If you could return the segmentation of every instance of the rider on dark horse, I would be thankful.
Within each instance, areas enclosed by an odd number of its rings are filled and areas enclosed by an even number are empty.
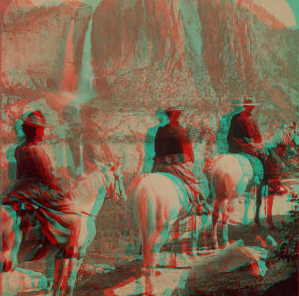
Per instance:
[[[231,121],[234,115],[239,114],[244,108],[241,99],[234,99],[233,103],[228,104],[233,106],[233,110],[229,113],[221,117],[219,126],[216,137],[217,148],[219,154],[225,154],[228,152],[229,146],[228,148],[227,137]]]
[[[266,153],[262,149],[263,145],[262,142],[262,138],[257,124],[252,116],[252,112],[259,104],[255,102],[254,98],[250,96],[245,97],[243,102],[244,110],[237,114],[233,116],[227,137],[229,148],[229,153],[240,154],[246,156],[252,165],[253,170],[256,177],[258,177],[262,184],[266,184],[271,178],[271,174],[273,174],[273,171],[268,169],[270,164],[267,161],[267,157]],[[282,187],[276,187],[275,192],[279,191]],[[264,171],[264,174],[261,173]]]
[[[65,251],[62,257],[72,257],[77,256],[76,242],[78,238],[80,230],[80,217],[74,203],[69,194],[65,192],[59,184],[59,180],[55,177],[50,159],[45,150],[42,142],[44,135],[44,131],[47,125],[44,114],[40,111],[35,111],[23,118],[22,129],[25,135],[25,141],[15,149],[15,157],[17,165],[17,180],[13,187],[8,190],[3,199],[3,204],[12,206],[21,219],[21,230],[25,231],[39,223],[47,242],[51,245],[58,245]]]
[[[169,173],[181,179],[186,186],[187,190],[191,192],[192,195],[188,194],[190,201],[195,207],[197,214],[209,213],[209,208],[205,203],[203,196],[200,194],[197,180],[192,171],[194,162],[194,155],[191,140],[186,129],[181,126],[179,122],[179,118],[183,110],[173,108],[169,108],[165,110],[165,112],[169,119],[169,123],[167,125],[159,127],[155,139],[155,157],[152,172],[160,172]]]

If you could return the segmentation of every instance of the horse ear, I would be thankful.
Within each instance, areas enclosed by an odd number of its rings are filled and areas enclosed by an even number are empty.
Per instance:
[[[120,162],[118,161],[115,163],[110,163],[112,162],[107,163],[107,165],[109,169],[109,170],[113,171],[117,171],[118,170],[120,166]]]

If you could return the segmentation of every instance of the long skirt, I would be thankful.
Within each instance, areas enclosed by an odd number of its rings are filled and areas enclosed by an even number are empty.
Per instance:
[[[75,203],[68,195],[63,193],[62,189],[57,185],[53,184],[45,184],[41,182],[35,182],[29,179],[22,179],[17,181],[15,185],[4,195],[2,204],[12,206],[21,219],[21,223],[20,227],[24,231],[30,227],[35,226],[39,224],[46,238],[50,245],[59,245],[60,248],[64,248],[68,250],[76,250],[80,231],[82,217],[76,207]]]

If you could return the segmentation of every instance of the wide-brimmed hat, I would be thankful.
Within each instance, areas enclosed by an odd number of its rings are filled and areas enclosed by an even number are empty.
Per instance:
[[[23,123],[23,124],[35,127],[47,127],[51,126],[46,122],[46,119],[44,115],[40,110],[37,110],[32,112],[27,115],[23,115],[18,119],[24,122]]]
[[[229,103],[229,105],[237,106],[241,106],[242,105],[243,107],[242,100],[241,98],[237,98],[235,99],[234,99],[232,103]]]
[[[176,113],[174,114],[181,114],[183,111],[184,110],[178,107],[170,107],[165,109],[165,113],[168,115]]]
[[[295,121],[294,122],[293,120],[292,125],[289,126],[290,129],[296,129],[297,125]]]
[[[155,111],[156,116],[157,115],[165,113],[165,109],[163,108],[159,108],[161,107],[157,108]]]
[[[231,105],[240,106],[257,106],[261,104],[259,103],[257,103],[255,98],[252,96],[244,96],[242,102],[234,104]]]

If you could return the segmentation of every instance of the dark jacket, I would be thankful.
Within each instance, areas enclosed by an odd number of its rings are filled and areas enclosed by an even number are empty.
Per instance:
[[[154,160],[159,163],[179,163],[194,162],[194,155],[191,140],[186,129],[184,129],[180,124],[172,125],[168,124],[159,128],[156,135],[155,140],[155,156]]]
[[[251,116],[248,117],[244,111],[233,116],[228,133],[227,138],[230,153],[235,153],[242,152],[253,155],[258,156],[256,151],[251,144],[254,143],[261,143],[262,139],[258,128],[256,124]]]

